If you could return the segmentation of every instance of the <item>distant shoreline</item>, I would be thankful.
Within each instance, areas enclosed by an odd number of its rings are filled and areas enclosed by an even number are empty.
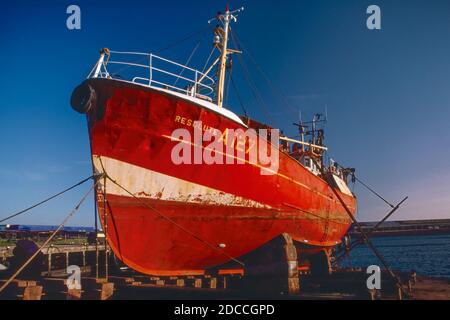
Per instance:
[[[375,228],[378,222],[361,222],[360,224],[364,232],[372,237],[389,236],[427,235],[450,234],[450,219],[430,219],[426,220],[413,220],[391,221],[386,221]],[[354,224],[348,234],[352,236],[360,237],[360,233]]]

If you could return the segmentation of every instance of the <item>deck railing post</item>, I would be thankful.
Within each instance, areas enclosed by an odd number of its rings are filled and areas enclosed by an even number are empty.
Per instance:
[[[109,54],[109,49],[105,48],[100,51],[100,57],[97,63],[96,70],[95,68],[94,76],[92,77],[97,78],[100,74],[101,76],[101,67],[103,66],[104,62],[105,54]]]
[[[149,86],[151,86],[152,80],[152,57],[153,57],[152,53],[150,53],[149,60]]]
[[[49,248],[47,252],[48,258],[48,265],[47,276],[51,276],[52,262],[52,257],[51,248]]]
[[[193,91],[193,97],[195,97],[197,93],[197,88],[198,76],[198,72],[196,69],[195,74],[195,79]]]
[[[210,69],[205,73],[173,61],[166,59],[151,53],[124,52],[110,51],[106,47],[100,51],[100,57],[96,64],[88,76],[88,78],[116,78],[110,75],[107,68],[110,64],[115,65],[122,65],[143,68],[148,68],[148,78],[138,76],[128,79],[118,78],[121,80],[134,83],[140,81],[139,83],[148,86],[154,85],[166,89],[173,90],[177,92],[182,92],[187,95],[194,97],[196,97],[203,87],[207,91],[206,96],[215,91],[213,88],[214,83],[213,79],[206,74],[210,71]],[[150,61],[141,63],[133,62],[110,60],[111,53],[118,54],[145,55]],[[182,69],[181,73],[177,75],[169,71],[170,69],[154,67],[154,60],[162,61],[163,65],[169,64],[169,67],[177,67]],[[163,75],[163,80],[153,80],[153,71],[158,72],[157,76]],[[169,85],[165,78],[175,77],[176,79],[175,84]],[[179,79],[188,83],[187,86],[176,85]],[[189,70],[189,76],[182,76],[183,71]],[[206,84],[201,83],[206,79]],[[192,77],[192,72],[195,76]]]

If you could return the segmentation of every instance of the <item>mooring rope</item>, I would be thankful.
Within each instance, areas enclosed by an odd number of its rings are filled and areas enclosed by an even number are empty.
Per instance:
[[[373,194],[384,202],[393,209],[396,206],[387,200],[377,192],[371,187],[356,176],[354,172],[352,172],[352,177],[354,182],[356,181],[358,182]],[[335,164],[340,168],[344,170],[346,169],[348,169],[337,163]]]
[[[355,180],[359,182],[361,184],[372,193],[375,195],[387,204],[392,208],[396,207],[379,194],[366,184],[362,181],[355,175],[354,176]]]
[[[246,266],[243,262],[231,256],[222,250],[218,248],[209,242],[201,238],[191,231],[182,226],[172,219],[161,212],[133,194],[133,193],[128,190],[113,179],[104,171],[104,173],[108,179],[116,185],[149,209],[153,211],[161,217],[171,223],[177,227],[197,240],[203,243],[212,249],[227,257],[229,259],[241,265],[242,266]]]
[[[79,208],[99,182],[99,179],[84,195],[78,203],[67,216],[64,220],[58,227],[50,236],[28,260],[9,278],[0,288],[0,293],[23,271],[41,251],[54,237],[65,225]]]
[[[345,211],[359,231],[362,239],[372,251],[379,260],[383,265],[388,272],[388,273],[396,283],[399,288],[402,292],[406,293],[398,276],[394,273],[385,259],[377,249],[364,231],[359,222],[352,213],[345,202],[334,187],[326,180],[330,188],[334,194],[338,199]],[[316,165],[319,169],[322,175],[324,175],[324,170],[317,161],[313,158],[311,158]]]
[[[69,191],[82,184],[91,179],[96,177],[97,175],[95,174],[73,185],[58,193],[51,196],[46,199],[35,204],[31,206],[16,213],[12,214],[1,220],[0,219],[0,223],[22,214],[47,202]]]
[[[404,198],[391,210],[390,210],[388,214],[374,226],[371,230],[366,233],[368,237],[372,235],[395,211],[399,209],[402,204],[408,199],[408,196]],[[337,264],[338,263],[344,258],[348,256],[349,256],[350,251],[364,242],[361,238],[356,240],[350,244],[349,248],[344,251],[346,251],[336,258],[334,262]]]

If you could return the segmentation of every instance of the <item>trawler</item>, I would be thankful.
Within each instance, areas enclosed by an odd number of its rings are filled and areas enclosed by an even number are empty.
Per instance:
[[[109,244],[116,257],[135,270],[152,275],[202,274],[215,267],[236,261],[284,233],[291,235],[299,255],[304,260],[322,253],[327,253],[340,242],[352,223],[351,216],[356,212],[356,199],[347,184],[348,172],[323,160],[327,149],[323,140],[323,130],[316,129],[321,117],[316,115],[311,123],[298,123],[301,138],[295,139],[281,135],[276,143],[269,142],[278,152],[278,169],[268,174],[261,174],[262,163],[245,161],[239,164],[193,164],[173,163],[172,150],[180,142],[173,138],[173,132],[181,128],[194,135],[196,128],[193,123],[201,123],[200,130],[214,129],[222,133],[228,130],[273,129],[269,126],[245,116],[239,116],[224,106],[224,90],[226,83],[226,72],[230,65],[230,56],[242,53],[228,45],[232,24],[242,9],[231,11],[227,9],[215,17],[214,45],[218,57],[202,71],[151,53],[125,52],[102,49],[99,59],[88,76],[74,91],[71,98],[71,106],[77,111],[86,115],[89,133],[93,170],[109,178],[99,179],[96,192],[99,218]]]

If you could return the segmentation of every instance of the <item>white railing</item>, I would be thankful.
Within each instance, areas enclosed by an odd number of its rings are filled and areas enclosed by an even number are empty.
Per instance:
[[[148,86],[154,86],[179,92],[195,97],[206,97],[214,92],[214,80],[206,74],[182,64],[166,59],[151,53],[123,52],[104,50],[101,54],[100,58],[88,76],[88,78],[103,78],[118,79],[124,81],[141,84]],[[114,55],[114,60],[110,58]]]

